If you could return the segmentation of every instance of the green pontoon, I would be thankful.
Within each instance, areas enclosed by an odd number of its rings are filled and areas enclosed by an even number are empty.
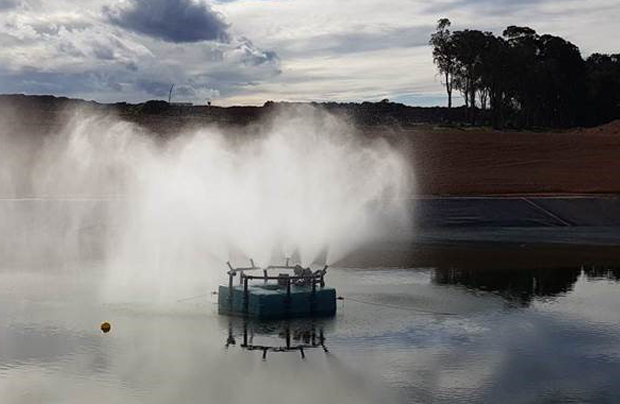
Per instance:
[[[255,266],[254,261],[250,259],[251,267],[235,268],[228,262],[229,272],[229,281],[228,286],[220,286],[218,302],[220,314],[276,319],[281,318],[331,316],[336,313],[336,289],[325,285],[325,277],[328,266],[314,271],[308,267],[304,268],[300,265],[290,266],[288,258],[284,266],[270,266],[263,268]],[[270,272],[274,270],[285,271],[273,276]],[[262,275],[252,275],[247,273],[262,271]],[[238,274],[239,278],[238,286],[234,284],[234,279]]]

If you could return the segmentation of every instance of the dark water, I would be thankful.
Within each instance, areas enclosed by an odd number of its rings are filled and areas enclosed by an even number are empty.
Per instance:
[[[98,303],[94,296],[98,280],[81,272],[48,275],[30,272],[5,272],[0,275],[0,403],[274,403],[376,403],[380,402],[487,403],[620,403],[620,271],[603,268],[568,268],[552,269],[486,270],[394,269],[333,269],[328,280],[345,299],[338,303],[338,314],[334,319],[258,323],[218,316],[212,295],[156,307]],[[113,329],[107,335],[98,330],[101,321],[110,321]]]

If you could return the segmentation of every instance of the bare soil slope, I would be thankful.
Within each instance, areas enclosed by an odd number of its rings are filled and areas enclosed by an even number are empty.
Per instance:
[[[404,130],[396,135],[399,141],[403,141],[411,159],[417,183],[416,193],[420,195],[533,194],[567,194],[620,193],[620,120],[601,127],[567,132],[538,133],[443,129],[423,130]]]
[[[416,108],[388,103],[341,104],[319,104],[320,108],[333,112],[358,125],[368,137],[387,137],[406,153],[411,162],[417,185],[416,195],[474,195],[531,194],[544,195],[567,194],[620,194],[620,120],[594,128],[555,132],[503,132],[483,128],[461,129],[431,126],[447,120],[449,113],[458,114],[458,110],[448,111],[444,108]],[[259,124],[283,108],[293,108],[295,105],[266,105],[262,107],[236,107],[226,108],[197,106],[188,108],[173,107],[162,101],[154,101],[143,104],[104,104],[46,96],[0,95],[0,116],[3,125],[0,131],[10,137],[19,137],[25,145],[27,137],[33,151],[42,144],[44,137],[58,131],[77,107],[105,114],[110,114],[143,127],[148,132],[165,139],[180,133],[180,128],[213,125],[235,128],[234,133],[254,134],[253,124]]]

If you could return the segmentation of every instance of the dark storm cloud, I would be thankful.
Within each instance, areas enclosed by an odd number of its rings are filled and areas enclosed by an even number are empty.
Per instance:
[[[227,42],[229,37],[227,33],[228,25],[220,14],[212,9],[208,4],[191,0],[128,0],[113,6],[106,6],[103,10],[109,21],[116,25],[129,30],[166,41],[177,43],[196,42],[208,40],[215,40]]]

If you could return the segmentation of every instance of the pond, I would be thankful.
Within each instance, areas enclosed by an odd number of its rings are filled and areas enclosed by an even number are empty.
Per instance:
[[[0,391],[3,403],[271,403],[275,402],[324,403],[432,402],[437,403],[556,403],[576,402],[609,403],[620,402],[620,271],[603,267],[568,267],[552,269],[331,268],[327,282],[342,296],[336,317],[327,319],[257,322],[217,315],[217,296],[209,294],[158,305],[103,303],[96,296],[101,277],[94,271],[64,269],[58,272],[4,270],[0,275]],[[103,334],[99,325],[108,320],[111,331]]]

